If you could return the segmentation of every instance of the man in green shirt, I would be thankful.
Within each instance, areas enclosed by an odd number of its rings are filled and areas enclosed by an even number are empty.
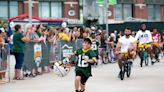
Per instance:
[[[74,57],[72,56],[76,56],[78,57],[78,61],[76,63],[75,70],[76,74],[75,81],[75,88],[76,92],[84,92],[85,88],[85,84],[89,77],[92,76],[91,71],[91,66],[92,64],[97,62],[96,58],[96,54],[92,51],[91,45],[92,43],[90,39],[89,38],[85,38],[83,42],[83,47],[79,49],[69,56],[69,58]]]

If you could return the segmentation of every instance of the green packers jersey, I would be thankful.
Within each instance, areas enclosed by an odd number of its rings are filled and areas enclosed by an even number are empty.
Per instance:
[[[75,71],[80,71],[87,77],[91,76],[91,63],[88,62],[83,59],[84,57],[87,58],[91,59],[95,59],[96,57],[95,53],[91,50],[89,50],[86,52],[85,53],[81,47],[80,49],[75,52],[76,56],[78,56],[78,62],[77,60]]]
[[[97,40],[93,40],[95,41],[92,41],[92,49],[95,53],[97,57],[99,54],[98,50],[99,42]]]

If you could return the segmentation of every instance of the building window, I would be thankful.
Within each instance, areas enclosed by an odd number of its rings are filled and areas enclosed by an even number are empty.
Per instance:
[[[130,4],[117,4],[117,6],[116,4],[114,8],[115,12],[114,14],[115,16],[115,20],[127,20],[132,17],[132,5]]]
[[[0,9],[1,14],[0,12],[0,18],[5,19],[13,17],[18,15],[18,2],[16,1],[9,1],[11,2],[5,1],[0,1],[0,7],[1,11]],[[8,9],[8,7],[9,7],[9,8]]]
[[[132,5],[130,4],[124,4],[123,7],[123,11],[124,15],[123,13],[124,17],[123,15],[124,20],[129,20],[132,16]]]
[[[7,19],[8,17],[8,2],[6,1],[0,1],[0,7],[1,11],[0,9],[1,14],[0,12],[0,18],[2,18]]]
[[[50,17],[50,9],[49,2],[39,2],[39,17],[47,18]]]
[[[14,1],[11,1],[9,5],[10,7],[10,15],[8,16],[13,17],[18,15],[18,2]]]
[[[123,17],[122,12],[122,4],[119,4],[115,5],[115,20],[122,20],[122,15]]]
[[[61,18],[62,16],[62,4],[59,2],[52,2],[51,5],[51,17],[56,18]]]
[[[62,3],[60,2],[39,2],[39,17],[47,18],[50,17],[57,18],[61,18],[62,16]]]
[[[148,6],[148,20],[151,21],[160,21],[161,19],[161,11],[160,13],[161,10],[160,5],[155,5],[151,4],[149,5]]]
[[[161,19],[161,9],[160,5],[155,5],[154,9],[155,13],[155,20],[160,21]]]
[[[153,5],[148,5],[148,20],[154,20],[154,12]]]

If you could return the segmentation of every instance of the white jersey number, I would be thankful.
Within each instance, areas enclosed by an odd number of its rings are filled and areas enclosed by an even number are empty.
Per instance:
[[[82,55],[79,55],[78,58],[78,67],[88,67],[89,66],[88,62],[83,59],[82,60]]]
[[[96,44],[92,44],[92,50],[97,50],[97,45]]]

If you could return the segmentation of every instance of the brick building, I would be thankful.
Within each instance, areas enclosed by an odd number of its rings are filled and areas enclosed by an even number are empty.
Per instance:
[[[107,21],[111,22],[115,22],[130,21],[164,21],[164,0],[117,0],[118,2],[118,4],[113,6],[109,5],[110,16],[108,18],[110,19]],[[104,12],[99,11],[102,13]],[[102,22],[104,21],[102,20],[101,20]],[[104,14],[99,14],[102,15]],[[104,19],[103,17],[102,19]]]
[[[71,20],[74,20],[70,22],[75,22],[79,21],[83,22],[83,19],[87,19],[91,20],[94,19],[98,19],[100,24],[103,23],[105,23],[105,19],[104,14],[105,16],[104,6],[101,6],[96,4],[96,0],[33,0],[33,5],[32,9],[33,11],[33,15],[36,16],[46,18],[67,18]],[[108,10],[110,11],[108,19],[109,22],[132,21],[133,20],[156,21],[164,21],[164,0],[117,0],[118,2],[118,4],[113,6],[109,5],[109,9]],[[15,16],[20,15],[26,13],[28,13],[28,0],[0,0],[0,11],[1,11],[0,15],[0,19],[6,19]]]
[[[79,18],[78,3],[78,1],[76,0],[33,0],[32,5],[33,15],[36,16],[44,18],[62,18],[77,19]],[[5,19],[19,15],[23,14],[28,13],[28,0],[0,0],[0,6],[1,10],[0,17],[1,19]]]

